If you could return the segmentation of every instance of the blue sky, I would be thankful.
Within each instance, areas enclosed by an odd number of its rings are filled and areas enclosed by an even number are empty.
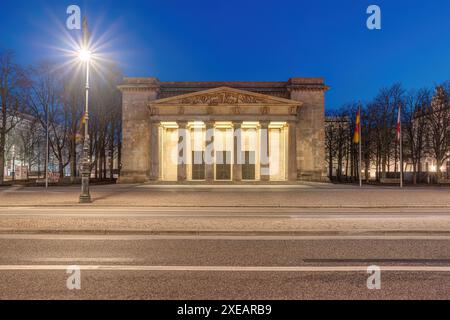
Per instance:
[[[58,48],[69,49],[66,38],[77,33],[64,31],[67,6],[77,3],[88,17],[96,39],[101,39],[103,54],[118,61],[126,76],[154,76],[163,81],[194,80],[200,81],[219,80],[265,80],[282,81],[292,77],[324,77],[331,88],[327,95],[327,108],[333,108],[349,101],[371,99],[381,87],[400,82],[407,88],[420,88],[450,79],[450,0],[388,0],[306,0],[200,0],[182,1],[178,0],[116,1],[103,0],[75,1],[2,0],[0,7],[0,49],[14,49],[19,63],[30,64],[46,58],[62,58]],[[380,5],[382,12],[382,31],[371,31],[366,28],[366,8],[372,4]]]

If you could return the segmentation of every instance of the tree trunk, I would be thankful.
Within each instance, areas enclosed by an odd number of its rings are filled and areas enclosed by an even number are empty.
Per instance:
[[[422,173],[422,163],[420,159],[420,156],[417,164],[417,179],[420,184]]]
[[[387,160],[386,155],[384,155],[382,156],[381,171],[382,171],[381,174],[381,178],[385,179],[386,177],[386,170]]]
[[[117,158],[118,164],[118,169],[119,175],[121,170],[122,165],[121,161],[122,151],[122,144],[121,135],[119,135],[118,140],[118,149],[117,147],[118,154]]]
[[[412,179],[413,177],[412,181],[413,179],[413,185],[416,185],[417,183],[417,163],[414,163],[414,161],[412,166],[413,168],[413,175]]]
[[[2,126],[0,129],[0,180],[0,184],[1,186],[4,182],[4,177],[5,157],[6,136],[6,106],[2,106]]]
[[[441,181],[442,177],[442,172],[441,168],[443,164],[443,162],[442,161],[438,161],[436,162],[437,168],[436,167],[437,171],[436,169],[437,177],[436,175],[437,181],[438,185]]]
[[[95,151],[95,178],[98,179],[98,169],[99,163],[98,159],[99,155],[98,146]]]
[[[64,177],[64,166],[63,161],[62,152],[60,149],[58,152],[58,161],[59,173],[59,177],[61,181]]]
[[[370,165],[370,159],[366,157],[365,162],[365,177],[366,183],[368,183],[370,179],[370,175],[369,171]]]
[[[3,134],[2,135],[0,138],[0,184],[1,186],[4,182],[4,176],[5,158],[4,150],[5,148],[5,141]]]
[[[74,182],[77,175],[77,164],[76,145],[76,137],[74,133],[73,136],[71,140],[70,149],[70,164],[71,178],[70,178],[72,183]]]
[[[333,178],[333,163],[332,150],[330,150],[329,153],[329,177],[331,181]]]
[[[106,148],[106,143],[103,149],[103,178],[104,179],[106,180],[107,176],[107,165]]]
[[[114,122],[111,127],[111,131],[110,136],[111,136],[110,141],[110,147],[109,145],[110,151],[109,149],[110,157],[109,169],[110,173],[110,179],[113,179],[114,175],[114,143],[115,129]]]

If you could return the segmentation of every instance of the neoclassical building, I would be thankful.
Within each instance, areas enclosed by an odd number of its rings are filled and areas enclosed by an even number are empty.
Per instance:
[[[326,179],[326,171],[324,163],[324,109],[325,93],[328,89],[322,78],[292,78],[284,82],[161,82],[155,78],[126,78],[119,88],[123,95],[123,135],[121,183],[165,182],[170,183],[244,183],[293,183],[304,180],[313,181],[322,181]]]

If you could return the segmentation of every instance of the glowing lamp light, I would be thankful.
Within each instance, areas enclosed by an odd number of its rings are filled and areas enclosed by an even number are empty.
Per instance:
[[[91,58],[91,52],[87,50],[83,49],[81,50],[80,50],[78,55],[80,60],[84,62],[86,62],[90,60]]]

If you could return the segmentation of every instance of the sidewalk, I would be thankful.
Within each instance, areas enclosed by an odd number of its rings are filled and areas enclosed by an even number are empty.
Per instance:
[[[327,208],[414,208],[431,207],[450,208],[450,189],[443,187],[429,188],[406,188],[402,190],[396,187],[374,187],[368,186],[361,189],[357,187],[346,185],[316,184],[306,184],[295,186],[266,186],[262,187],[252,186],[175,186],[129,185],[119,185],[97,186],[92,187],[92,204],[83,206],[92,207],[111,206],[134,207],[260,207]],[[0,207],[35,206],[78,206],[79,187],[59,187],[51,188],[47,191],[41,188],[11,187],[9,188],[0,188]]]
[[[433,233],[450,234],[450,190],[446,188],[407,188],[403,190],[393,187],[359,187],[325,184],[309,184],[293,186],[250,187],[216,186],[176,186],[123,185],[93,186],[92,191],[93,204],[87,205],[78,205],[79,187],[56,187],[46,191],[41,188],[0,188],[0,233],[77,233],[100,234],[108,233],[179,234],[237,233],[242,234],[320,234],[401,233],[428,234]]]

